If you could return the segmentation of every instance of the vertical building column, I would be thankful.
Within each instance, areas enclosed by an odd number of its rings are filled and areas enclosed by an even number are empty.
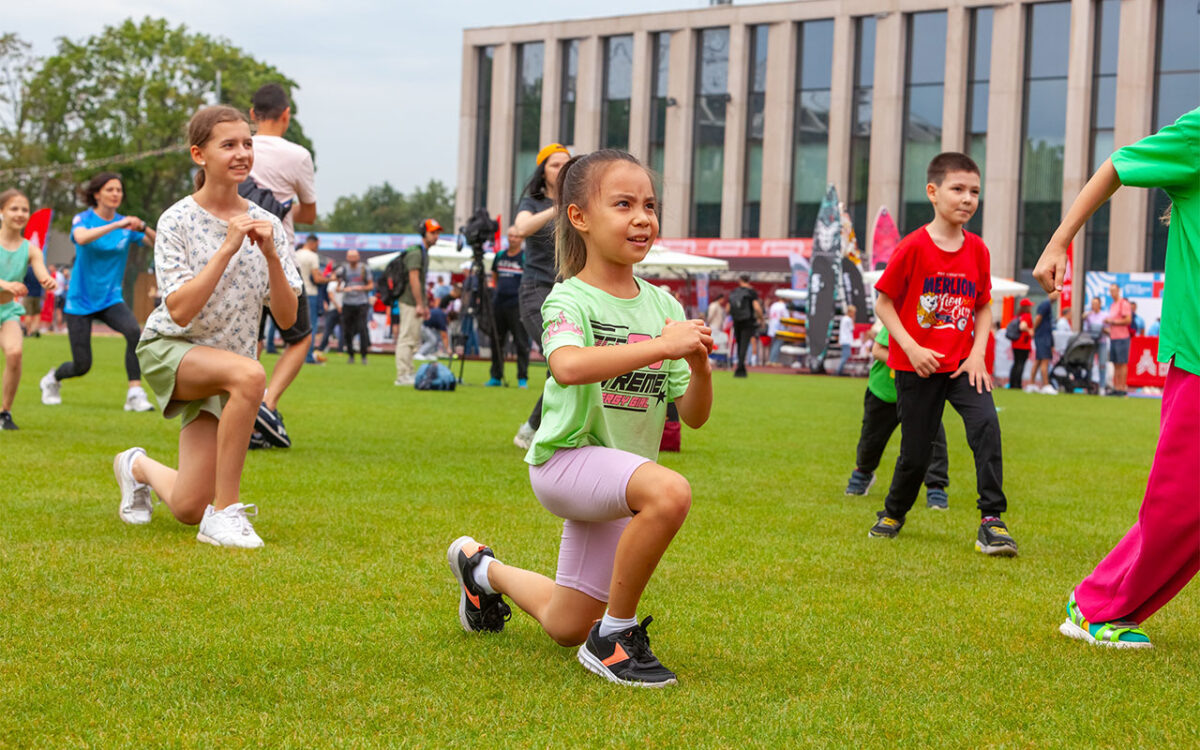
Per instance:
[[[477,155],[475,150],[476,132],[478,125],[477,112],[478,90],[478,48],[464,40],[462,54],[462,85],[460,93],[460,111],[457,180],[454,221],[456,226],[464,225],[472,209]]]
[[[749,67],[754,63],[748,59],[750,50],[749,35],[750,29],[744,23],[730,26],[730,41],[727,74],[727,91],[729,97],[726,104],[723,155],[720,238],[735,238],[740,236],[744,203],[745,141],[748,115]]]
[[[888,205],[896,213],[901,201],[901,149],[897,146],[903,142],[904,85],[906,50],[905,15],[899,12],[891,12],[876,21],[876,49],[872,106],[872,126],[870,152],[870,173],[868,191],[868,216],[872,216],[879,206]]]
[[[993,274],[1007,278],[1015,276],[1017,227],[1020,193],[1020,172],[1021,168],[1024,60],[1025,39],[1024,6],[1018,3],[995,7],[993,18],[993,39],[1004,43],[993,43],[991,50],[988,116],[986,183],[983,190],[984,206],[984,239],[991,252]]]
[[[1092,0],[1073,0],[1071,10],[1067,100],[1063,173],[1062,211],[1064,215],[1090,176],[1091,158],[1091,134],[1096,2]],[[1086,271],[1078,262],[1085,257],[1085,233],[1081,231],[1075,238],[1073,246],[1073,283],[1080,293],[1072,294],[1071,317],[1074,325],[1078,327],[1083,308],[1082,304],[1084,299],[1082,277]]]
[[[850,185],[851,137],[853,126],[853,103],[856,59],[855,38],[855,19],[848,15],[839,15],[834,22],[834,31],[829,120],[827,182],[836,186],[840,195],[846,196]],[[865,242],[869,252],[874,232],[867,230]],[[874,209],[869,207],[867,215],[872,218]]]
[[[629,151],[645,164],[649,157],[650,122],[651,108],[651,83],[654,76],[652,46],[653,39],[650,33],[644,30],[634,32],[633,38],[632,81],[630,115]]]
[[[541,117],[539,131],[539,146],[558,141],[558,131],[562,104],[560,95],[563,68],[562,61],[562,45],[560,39],[551,37],[544,40],[541,110]]]
[[[513,203],[512,187],[514,164],[515,137],[514,124],[516,85],[517,46],[510,43],[495,46],[493,65],[489,167],[487,197],[488,202],[487,209],[491,215],[502,214],[504,222],[510,223],[512,218],[508,215]]]
[[[576,89],[576,114],[575,147],[577,153],[586,153],[597,149],[600,141],[600,120],[603,77],[603,69],[602,39],[595,36],[580,39]]]
[[[676,103],[666,108],[665,140],[668,146],[664,154],[663,201],[665,208],[660,234],[665,237],[686,237],[690,216],[694,112],[695,108],[696,49],[697,35],[691,28],[673,32],[670,47],[670,71],[667,96]]]
[[[1157,50],[1158,3],[1153,0],[1123,0],[1120,15],[1116,93],[1117,108],[1114,124],[1114,148],[1127,145],[1149,134],[1153,126],[1154,79]],[[1130,272],[1142,270],[1145,264],[1149,201],[1144,190],[1121,190],[1114,195],[1111,203],[1109,241],[1109,271]]]
[[[797,25],[789,21],[772,24],[768,33],[768,51],[766,88],[764,106],[764,137],[762,173],[761,215],[759,233],[762,238],[782,238],[788,236],[792,187],[792,167],[794,159],[794,127],[796,83]]]
[[[970,67],[970,27],[968,10],[961,6],[954,6],[947,9],[947,32],[943,95],[942,151],[965,151],[966,110],[967,102],[967,78]]]

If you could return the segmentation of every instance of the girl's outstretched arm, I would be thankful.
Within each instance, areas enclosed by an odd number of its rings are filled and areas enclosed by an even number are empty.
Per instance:
[[[551,352],[548,362],[555,381],[561,385],[579,385],[599,382],[647,366],[665,359],[682,359],[702,353],[706,359],[712,345],[711,331],[700,320],[674,321],[668,319],[660,337],[633,343],[596,347],[564,346]]]
[[[711,411],[713,395],[711,374],[713,370],[707,352],[702,356],[698,355],[687,358],[691,369],[691,375],[688,387],[684,394],[675,400],[680,419],[691,428],[698,429],[706,423]]]
[[[1068,246],[1084,224],[1099,207],[1110,198],[1122,184],[1111,159],[1107,159],[1085,185],[1067,212],[1036,265],[1033,274],[1046,292],[1062,290],[1065,276]]]

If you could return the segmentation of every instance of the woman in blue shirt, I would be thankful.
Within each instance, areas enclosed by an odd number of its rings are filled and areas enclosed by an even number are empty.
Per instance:
[[[83,375],[90,369],[92,361],[90,340],[93,320],[101,321],[126,338],[125,363],[129,386],[124,407],[126,411],[149,411],[154,410],[141,386],[139,364],[135,352],[140,336],[138,323],[122,296],[122,286],[130,244],[154,244],[155,232],[140,218],[116,213],[124,197],[122,178],[113,172],[102,172],[91,179],[84,188],[83,197],[89,208],[73,218],[71,235],[76,251],[70,286],[67,292],[64,308],[72,359],[47,373],[40,381],[43,404],[61,405],[60,386],[62,380]]]

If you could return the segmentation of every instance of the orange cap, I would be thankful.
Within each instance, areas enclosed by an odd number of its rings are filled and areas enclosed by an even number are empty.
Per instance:
[[[436,220],[431,218],[424,221],[422,225],[425,233],[436,232],[443,232],[444,230],[441,224]]]
[[[566,147],[558,143],[552,143],[543,147],[538,153],[536,157],[536,165],[540,166],[552,155],[556,153],[563,153],[570,157],[570,153]]]

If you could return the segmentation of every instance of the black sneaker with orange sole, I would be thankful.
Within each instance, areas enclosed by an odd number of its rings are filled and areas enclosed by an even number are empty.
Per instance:
[[[600,621],[593,626],[585,643],[578,650],[578,661],[589,670],[612,682],[628,686],[656,688],[676,684],[677,680],[675,673],[663,666],[651,651],[646,629],[653,619],[649,615],[641,623],[625,631],[603,637],[599,636]]]
[[[511,618],[511,610],[500,594],[489,594],[476,584],[473,577],[474,570],[485,556],[495,558],[491,549],[468,536],[463,536],[453,541],[447,552],[447,560],[459,584],[460,592],[459,617],[463,629],[468,632],[503,632],[506,621]]]

